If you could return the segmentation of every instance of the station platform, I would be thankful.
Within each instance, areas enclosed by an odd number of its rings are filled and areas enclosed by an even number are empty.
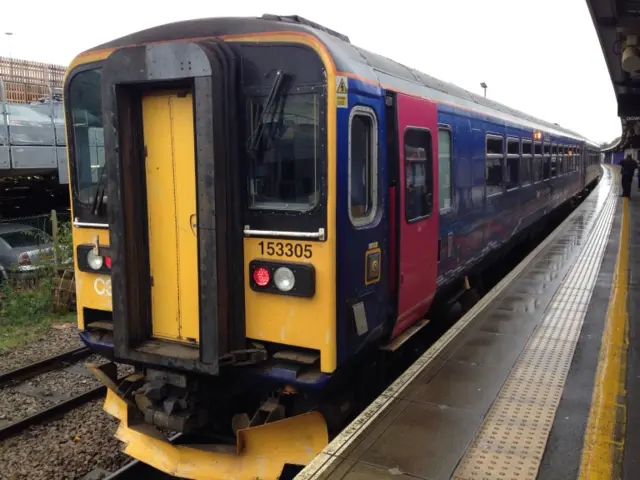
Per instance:
[[[458,480],[507,479],[640,478],[640,269],[640,192],[633,191],[631,199],[620,198],[618,167],[604,166],[600,183],[568,218],[407,370],[295,477],[299,479],[454,479]]]

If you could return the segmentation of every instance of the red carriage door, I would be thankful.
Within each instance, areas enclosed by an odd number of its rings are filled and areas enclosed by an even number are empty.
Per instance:
[[[432,302],[435,293],[437,272],[438,238],[438,158],[437,141],[438,137],[437,108],[435,103],[423,99],[397,94],[397,102],[399,143],[399,178],[398,191],[400,203],[398,219],[400,223],[399,234],[399,271],[398,318],[391,337],[396,336],[425,315]]]

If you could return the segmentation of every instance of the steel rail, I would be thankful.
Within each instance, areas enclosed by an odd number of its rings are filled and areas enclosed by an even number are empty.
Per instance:
[[[91,355],[91,351],[85,347],[81,347],[66,351],[61,353],[30,364],[7,372],[0,375],[0,388],[12,382],[24,381],[35,376],[55,369],[65,363],[73,363]]]
[[[59,415],[67,412],[78,406],[79,406],[106,394],[106,388],[103,384],[99,386],[66,400],[55,404],[34,414],[16,421],[0,429],[0,440],[3,440],[20,432],[31,426],[41,423],[46,420],[51,419]]]

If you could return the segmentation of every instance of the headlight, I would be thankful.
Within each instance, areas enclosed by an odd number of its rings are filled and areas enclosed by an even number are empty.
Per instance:
[[[278,289],[284,292],[290,291],[295,285],[295,276],[289,268],[285,267],[280,267],[275,271],[274,276],[274,282]]]
[[[93,250],[90,250],[87,254],[87,262],[90,267],[94,270],[96,270],[96,271],[101,269],[103,265],[103,261],[104,261],[102,256],[96,255],[94,254]]]

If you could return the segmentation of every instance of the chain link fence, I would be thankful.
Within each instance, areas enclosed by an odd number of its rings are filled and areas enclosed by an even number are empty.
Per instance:
[[[0,218],[0,226],[7,225],[21,226],[22,225],[36,228],[45,232],[52,237],[54,236],[54,229],[53,225],[54,221],[54,214],[52,210],[52,213],[20,217]],[[62,210],[60,211],[55,211],[58,225],[71,222],[71,212],[68,210]]]

